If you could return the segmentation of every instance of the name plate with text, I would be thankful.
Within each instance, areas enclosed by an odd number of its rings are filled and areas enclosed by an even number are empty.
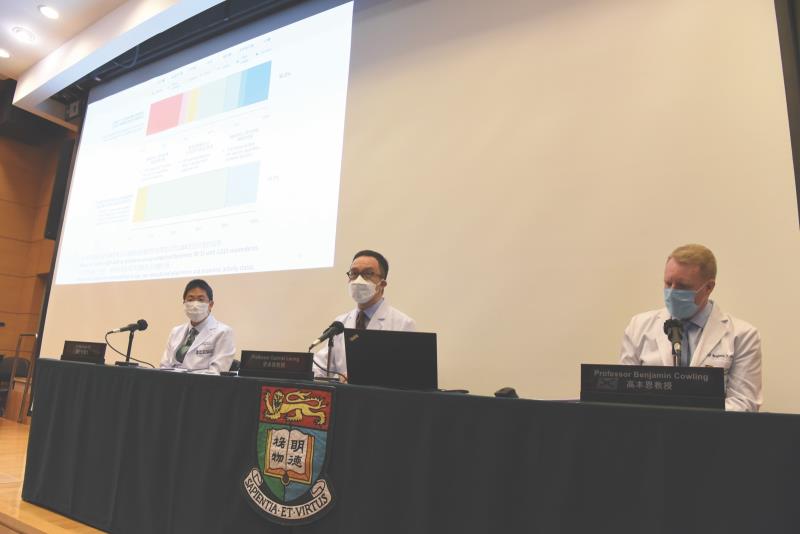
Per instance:
[[[75,341],[65,340],[61,360],[68,361],[90,363],[103,365],[105,362],[106,343]]]
[[[693,407],[725,409],[725,398],[724,372],[722,368],[706,367],[678,367],[581,364],[581,401]]]
[[[313,353],[266,351],[243,350],[241,354],[241,365],[239,371],[239,376],[251,376],[281,379],[290,379],[313,380]]]

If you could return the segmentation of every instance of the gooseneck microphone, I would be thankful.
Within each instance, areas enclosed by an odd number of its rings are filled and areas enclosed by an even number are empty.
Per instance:
[[[682,321],[672,318],[664,322],[664,331],[672,345],[672,352],[674,359],[674,366],[679,366],[680,364],[682,347],[683,329]]]
[[[330,338],[343,332],[344,328],[344,324],[339,321],[334,321],[319,337],[312,342],[308,349],[310,351],[314,347],[324,341]]]
[[[139,319],[136,323],[132,323],[122,327],[114,329],[108,332],[109,334],[112,333],[141,331],[145,330],[149,327],[147,321],[143,319]]]
[[[139,365],[135,362],[131,362],[131,351],[134,335],[136,331],[142,331],[147,329],[148,325],[147,321],[143,319],[139,319],[136,323],[131,323],[127,325],[110,331],[106,333],[106,341],[108,344],[108,335],[114,333],[125,332],[129,332],[128,346],[124,362],[115,362],[115,365],[121,366],[134,367]]]

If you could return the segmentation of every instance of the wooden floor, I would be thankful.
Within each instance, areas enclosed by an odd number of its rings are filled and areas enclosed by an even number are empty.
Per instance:
[[[21,500],[21,492],[28,438],[29,426],[17,423],[0,417],[0,534],[15,533],[97,533],[101,531]]]

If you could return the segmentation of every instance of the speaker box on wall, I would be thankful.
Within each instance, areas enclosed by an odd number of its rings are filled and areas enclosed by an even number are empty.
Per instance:
[[[44,234],[45,239],[56,240],[60,230],[68,179],[70,171],[75,141],[71,139],[67,139],[62,142],[59,152],[58,164],[55,175],[53,187]]]

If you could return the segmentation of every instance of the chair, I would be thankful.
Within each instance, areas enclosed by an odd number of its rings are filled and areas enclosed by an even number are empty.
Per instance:
[[[29,368],[29,363],[27,359],[16,357],[5,357],[0,360],[0,415],[3,415],[7,397],[10,390],[13,384],[13,380],[11,376],[12,369],[16,360],[16,366],[15,377],[27,377]]]

